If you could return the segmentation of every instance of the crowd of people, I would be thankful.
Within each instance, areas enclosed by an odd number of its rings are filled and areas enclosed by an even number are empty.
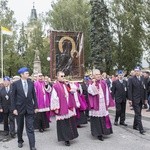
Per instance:
[[[6,76],[0,86],[0,121],[3,121],[4,126],[5,136],[9,135],[13,138],[17,135],[19,148],[23,148],[23,137],[24,121],[29,142],[30,150],[36,150],[35,143],[35,137],[34,130],[38,130],[42,133],[48,128],[50,127],[51,118],[55,116],[56,118],[56,124],[58,141],[64,141],[66,146],[70,146],[70,141],[78,137],[78,129],[84,124],[90,123],[90,133],[101,141],[105,140],[103,135],[109,135],[113,133],[112,124],[109,115],[109,107],[115,107],[116,111],[114,125],[118,126],[119,125],[128,126],[125,121],[126,117],[126,104],[128,100],[132,109],[134,110],[135,115],[133,125],[133,129],[137,130],[144,135],[145,131],[142,124],[141,114],[142,108],[147,109],[147,112],[150,112],[150,72],[142,72],[140,68],[136,67],[130,74],[131,75],[125,77],[124,71],[119,70],[115,76],[109,76],[105,73],[101,73],[99,69],[94,69],[91,74],[85,76],[82,81],[73,81],[65,79],[65,73],[61,71],[57,72],[57,80],[52,82],[48,76],[45,76],[41,73],[36,74],[31,79],[28,68],[24,67],[18,70],[19,76],[15,76],[11,79],[10,77]],[[15,125],[15,119],[17,125]]]

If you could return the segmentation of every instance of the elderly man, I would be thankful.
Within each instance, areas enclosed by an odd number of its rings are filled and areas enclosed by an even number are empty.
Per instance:
[[[14,116],[15,114],[17,118],[17,131],[18,143],[18,147],[21,148],[23,147],[23,136],[24,120],[25,118],[27,136],[28,136],[30,148],[30,150],[36,150],[35,145],[35,144],[34,125],[33,127],[34,119],[34,113],[37,113],[38,111],[37,101],[35,91],[33,82],[30,80],[28,80],[29,74],[28,68],[24,67],[18,70],[19,75],[20,73],[21,79],[17,81],[16,80],[13,84],[12,91],[12,100],[11,105],[13,112]]]
[[[58,141],[65,141],[65,145],[68,146],[70,146],[70,140],[74,140],[73,139],[78,137],[78,134],[76,124],[76,118],[75,120],[76,113],[76,109],[75,111],[76,105],[73,94],[69,91],[67,86],[65,82],[65,76],[64,72],[61,71],[57,73],[57,82],[53,84],[53,87],[51,97],[51,110],[53,110],[54,111],[56,115],[57,125],[57,131]]]
[[[109,116],[108,107],[110,106],[114,106],[114,104],[113,99],[112,99],[110,94],[109,89],[105,81],[103,80],[102,79],[100,71],[98,69],[94,69],[93,72],[93,80],[89,86],[88,88],[89,98],[89,103],[90,107],[89,116],[91,116],[90,122],[91,124],[91,134],[94,136],[98,137],[98,139],[102,141],[104,140],[103,135],[108,135],[113,133],[112,128],[111,122]]]
[[[142,114],[141,116],[142,107],[143,103],[147,98],[146,86],[144,82],[144,78],[145,77],[141,76],[141,72],[140,67],[136,67],[135,70],[135,76],[134,76],[130,79],[128,84],[129,86],[128,96],[130,101],[128,102],[131,104],[132,104],[134,111],[135,115],[134,118],[133,129],[138,130],[139,130],[140,133],[143,134],[145,133],[145,130],[143,129],[142,120]]]

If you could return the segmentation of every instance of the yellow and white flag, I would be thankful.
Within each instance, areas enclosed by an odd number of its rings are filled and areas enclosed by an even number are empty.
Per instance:
[[[1,33],[4,34],[9,35],[13,35],[13,32],[6,28],[2,26],[1,27]]]

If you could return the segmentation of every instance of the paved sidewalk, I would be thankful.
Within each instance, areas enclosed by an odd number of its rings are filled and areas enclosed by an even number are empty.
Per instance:
[[[150,121],[150,112],[146,112],[147,109],[142,109],[142,118],[146,120]],[[130,108],[129,103],[127,100],[126,110],[126,114],[131,115],[129,116],[134,116],[134,110],[131,110],[131,106]],[[112,111],[114,114],[115,110],[115,106],[114,108],[109,108],[110,112]]]

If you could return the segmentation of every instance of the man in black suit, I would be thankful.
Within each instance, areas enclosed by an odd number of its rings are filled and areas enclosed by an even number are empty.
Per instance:
[[[127,81],[125,80],[123,80],[123,72],[124,71],[120,70],[118,72],[118,79],[116,80],[112,83],[112,87],[111,92],[112,90],[112,96],[114,100],[115,98],[116,106],[116,114],[114,124],[115,125],[117,126],[118,124],[118,120],[120,117],[120,125],[128,126],[127,125],[125,122],[125,112],[126,108],[127,92]]]
[[[25,117],[26,129],[27,134],[29,141],[30,149],[32,150],[36,150],[35,145],[35,139],[33,121],[34,123],[34,113],[37,113],[38,111],[37,101],[35,93],[34,85],[32,81],[28,79],[29,75],[28,68],[24,67],[20,69],[19,69],[18,73],[21,75],[21,79],[13,83],[12,96],[12,108],[13,112],[17,117],[17,128],[18,142],[18,146],[19,148],[23,147],[23,142],[24,142],[22,137],[24,125],[24,119]]]
[[[12,88],[10,84],[10,79],[7,75],[5,78],[4,76],[4,87],[2,87],[2,89],[0,91],[0,112],[3,112],[4,126],[5,135],[9,135],[9,131],[11,136],[13,139],[15,136],[15,125],[14,116],[11,109],[11,94]],[[10,124],[10,129],[9,127]]]
[[[145,77],[141,76],[141,71],[139,67],[136,67],[135,70],[135,76],[130,79],[128,85],[129,83],[129,87],[128,96],[130,101],[128,102],[131,104],[132,104],[134,110],[135,116],[134,118],[133,129],[138,130],[142,134],[144,134],[145,131],[144,131],[141,119],[142,118],[141,114],[143,102],[147,99],[146,88],[146,86],[144,82],[144,78]]]

